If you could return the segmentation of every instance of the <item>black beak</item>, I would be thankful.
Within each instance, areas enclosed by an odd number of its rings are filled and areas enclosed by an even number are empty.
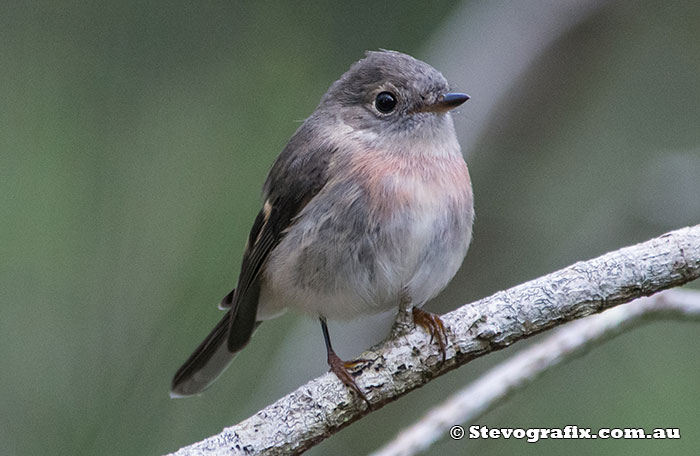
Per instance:
[[[452,109],[459,106],[468,100],[469,100],[470,96],[466,94],[462,93],[447,93],[439,98],[437,104],[447,110]]]
[[[423,110],[427,111],[438,112],[445,112],[455,108],[467,101],[470,97],[469,95],[462,93],[446,93],[446,94],[439,96],[436,102],[430,105],[426,106]]]

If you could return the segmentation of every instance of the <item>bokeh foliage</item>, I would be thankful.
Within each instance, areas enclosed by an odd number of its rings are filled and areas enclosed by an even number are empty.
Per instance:
[[[394,48],[430,61],[424,46],[460,5],[446,0],[430,2],[222,2],[210,3],[114,2],[110,3],[6,2],[0,7],[0,327],[0,454],[160,454],[201,439],[246,417],[325,369],[322,342],[314,322],[292,313],[266,325],[217,386],[199,398],[175,401],[166,396],[172,373],[220,316],[213,306],[232,287],[248,229],[259,206],[260,187],[275,156],[327,88],[365,49]],[[442,311],[588,257],[700,221],[700,8],[691,2],[615,2],[564,35],[527,70],[497,106],[474,148],[467,151],[478,206],[474,242],[462,272],[432,307]],[[681,427],[681,442],[566,442],[443,441],[436,450],[445,455],[471,452],[659,454],[691,454],[700,444],[696,431],[699,392],[698,326],[665,322],[632,332],[553,372],[484,418],[489,426]],[[361,454],[375,448],[435,402],[517,348],[475,362],[359,422],[316,448],[309,454]],[[311,348],[299,345],[299,355],[316,366],[305,378],[292,376],[296,339],[284,339],[293,328],[308,329]],[[468,103],[456,118],[458,129],[470,120]],[[469,44],[450,43],[457,57]]]

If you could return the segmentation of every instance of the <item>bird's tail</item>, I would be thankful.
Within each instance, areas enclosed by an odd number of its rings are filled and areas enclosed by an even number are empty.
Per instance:
[[[178,370],[173,379],[170,394],[172,398],[186,397],[200,393],[210,386],[226,369],[239,351],[246,345],[253,333],[250,323],[240,318],[233,318],[232,322],[230,309],[210,333]],[[238,343],[233,346],[229,347],[229,329],[234,334],[238,335]],[[261,323],[255,322],[254,329]]]

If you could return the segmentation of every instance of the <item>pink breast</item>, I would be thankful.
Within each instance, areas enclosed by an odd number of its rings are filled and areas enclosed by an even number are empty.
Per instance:
[[[383,154],[371,151],[352,158],[348,171],[362,186],[369,193],[371,205],[382,215],[388,215],[412,206],[426,206],[456,203],[467,203],[471,198],[471,183],[466,164],[461,156],[433,156],[421,154],[406,155],[400,154]]]

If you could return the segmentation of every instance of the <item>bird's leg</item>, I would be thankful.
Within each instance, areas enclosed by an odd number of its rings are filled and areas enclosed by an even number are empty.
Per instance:
[[[442,355],[443,362],[446,357],[446,349],[447,339],[445,327],[441,319],[438,315],[425,311],[417,307],[411,309],[412,301],[405,289],[401,293],[399,299],[399,311],[395,322],[392,329],[392,337],[398,337],[410,331],[417,325],[426,329],[431,336],[431,344],[436,338]]]
[[[447,337],[445,327],[439,315],[423,310],[417,307],[414,307],[412,312],[415,324],[424,328],[428,331],[431,336],[431,344],[435,338],[438,343],[442,357],[442,361],[445,361],[446,357],[446,351]]]
[[[341,360],[334,351],[332,347],[326,320],[324,317],[319,317],[321,324],[327,351],[327,361],[331,371],[337,376],[339,380],[349,388],[360,396],[367,404],[371,408],[373,407],[364,394],[357,385],[354,379],[348,370],[353,368],[362,363],[366,362],[367,360],[362,359],[346,362]]]
[[[399,296],[399,311],[391,331],[391,337],[394,338],[398,337],[412,331],[415,326],[415,320],[411,314],[411,299],[404,289]]]

